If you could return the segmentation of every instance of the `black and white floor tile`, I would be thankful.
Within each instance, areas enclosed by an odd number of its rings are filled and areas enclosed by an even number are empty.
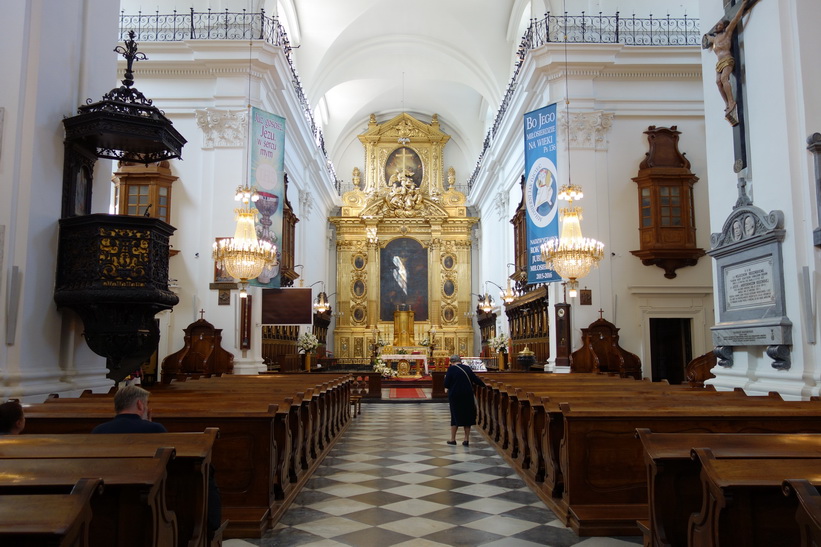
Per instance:
[[[362,404],[362,415],[355,419],[275,528],[260,540],[225,540],[224,547],[242,547],[251,545],[324,547],[337,546],[421,547],[432,546],[531,546],[630,547],[641,544],[641,538],[580,538],[558,520],[484,439],[478,431],[471,432],[470,447],[463,447],[461,429],[456,447],[445,444],[449,437],[449,411],[446,403],[405,403],[401,404]]]

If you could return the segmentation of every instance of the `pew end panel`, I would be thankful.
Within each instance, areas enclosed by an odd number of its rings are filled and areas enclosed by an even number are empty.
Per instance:
[[[103,486],[101,478],[84,478],[77,481],[68,494],[41,495],[37,494],[0,496],[0,544],[24,547],[46,545],[52,545],[60,547],[89,547],[89,529],[92,517],[91,501],[93,497],[101,495]]]

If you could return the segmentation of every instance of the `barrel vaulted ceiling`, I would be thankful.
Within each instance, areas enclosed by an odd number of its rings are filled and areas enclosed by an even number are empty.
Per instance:
[[[362,153],[357,137],[366,127],[370,113],[382,122],[404,111],[424,121],[437,114],[444,130],[453,137],[449,146],[457,148],[467,169],[478,158],[484,138],[513,73],[517,49],[532,12],[530,2],[515,0],[280,0],[277,11],[293,43],[298,46],[294,52],[295,63],[315,116],[323,129],[327,151],[332,161],[345,171],[345,154]]]

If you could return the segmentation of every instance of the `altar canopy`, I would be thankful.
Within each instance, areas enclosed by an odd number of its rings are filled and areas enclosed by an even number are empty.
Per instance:
[[[394,317],[395,311],[413,311],[413,318],[406,334],[414,345],[426,340],[438,350],[464,354],[472,350],[474,326],[465,314],[471,307],[471,230],[479,219],[467,216],[465,195],[456,188],[456,172],[442,164],[443,150],[450,137],[442,132],[436,114],[428,124],[403,112],[382,124],[372,114],[367,129],[359,138],[364,148],[364,169],[354,168],[352,175],[354,189],[343,194],[341,215],[329,219],[337,229],[337,309],[343,313],[338,318],[334,334],[337,359],[352,361],[369,358],[374,344],[380,340],[394,341],[396,335]]]

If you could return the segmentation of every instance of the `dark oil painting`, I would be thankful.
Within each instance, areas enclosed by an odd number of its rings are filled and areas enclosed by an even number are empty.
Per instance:
[[[397,238],[387,244],[381,252],[380,261],[380,321],[393,321],[394,310],[413,310],[415,321],[428,321],[428,252],[417,240],[410,238]]]

